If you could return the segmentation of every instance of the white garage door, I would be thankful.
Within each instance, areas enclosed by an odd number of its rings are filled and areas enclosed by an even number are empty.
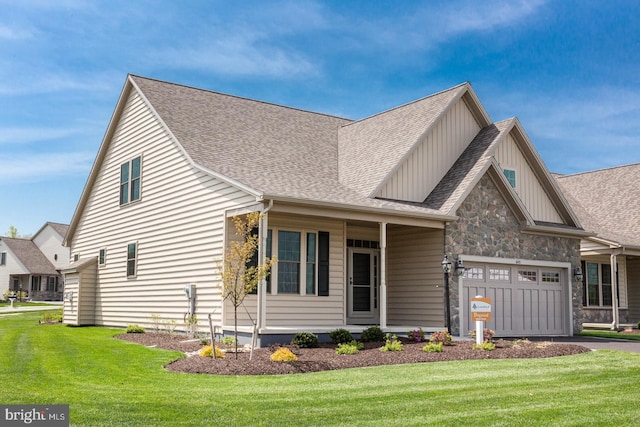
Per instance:
[[[463,334],[475,328],[475,322],[470,321],[469,300],[478,294],[492,299],[492,321],[485,326],[496,332],[496,336],[516,337],[534,335],[567,335],[568,313],[567,305],[566,279],[562,269],[535,266],[465,263],[468,268],[463,277],[464,304],[466,329],[462,330]]]

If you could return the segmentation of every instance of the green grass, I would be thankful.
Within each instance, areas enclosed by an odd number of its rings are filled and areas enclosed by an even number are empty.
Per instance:
[[[39,302],[38,303],[28,302],[20,302],[16,300],[13,305],[15,307],[25,307],[46,306],[50,306],[54,304],[52,304]],[[0,302],[0,307],[7,307],[11,305],[9,300],[5,302],[1,301]]]
[[[640,334],[627,334],[619,333],[615,331],[597,330],[584,330],[578,335],[585,336],[604,338],[617,339],[625,340],[640,341]]]
[[[637,386],[640,382],[640,355],[613,351],[596,351],[575,356],[537,360],[495,360],[450,362],[389,366],[283,376],[229,377],[173,373],[165,371],[161,366],[178,357],[179,353],[144,347],[111,338],[121,331],[90,327],[74,328],[61,325],[38,326],[39,312],[0,317],[0,404],[70,404],[71,426],[136,426],[361,425],[381,426],[462,425],[484,426],[543,425],[565,426],[578,425],[640,425],[640,414],[637,410]]]

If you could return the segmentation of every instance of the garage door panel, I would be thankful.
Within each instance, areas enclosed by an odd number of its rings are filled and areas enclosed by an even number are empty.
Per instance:
[[[544,268],[532,266],[510,266],[486,264],[483,266],[485,272],[492,272],[491,277],[499,280],[491,280],[486,273],[484,277],[464,278],[464,295],[466,304],[477,295],[491,298],[493,311],[492,316],[492,321],[485,326],[496,331],[496,336],[557,335],[567,334],[567,326],[565,302],[567,297],[561,282],[561,269]],[[475,329],[475,325],[467,314],[465,327],[469,330]],[[510,269],[510,275],[503,274],[506,269]],[[492,274],[500,270],[501,274]]]

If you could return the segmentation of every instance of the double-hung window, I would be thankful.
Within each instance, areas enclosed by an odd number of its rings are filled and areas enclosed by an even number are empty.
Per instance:
[[[602,264],[591,262],[586,262],[582,261],[582,266],[585,273],[583,280],[583,305],[593,307],[608,307],[612,306],[612,273],[610,264]]]
[[[0,265],[6,265],[6,252],[1,252],[0,255]]]
[[[122,205],[139,200],[141,191],[141,156],[138,156],[122,164],[120,170],[120,204]]]
[[[127,277],[132,278],[136,276],[137,272],[137,242],[127,244]]]
[[[267,257],[271,256],[272,246],[277,256],[277,264],[269,277],[267,291],[271,293],[271,276],[279,294],[297,294],[325,296],[329,295],[329,233],[320,231],[276,230],[278,231],[269,230],[267,237]]]

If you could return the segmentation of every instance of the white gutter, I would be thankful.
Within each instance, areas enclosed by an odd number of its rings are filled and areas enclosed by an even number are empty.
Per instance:
[[[266,247],[268,223],[268,212],[273,208],[273,202],[272,198],[269,202],[268,206],[261,211],[261,217],[259,227],[259,254],[258,258],[261,265],[266,262]],[[257,315],[257,327],[259,331],[266,326],[266,278],[263,278],[260,282],[258,286]]]

